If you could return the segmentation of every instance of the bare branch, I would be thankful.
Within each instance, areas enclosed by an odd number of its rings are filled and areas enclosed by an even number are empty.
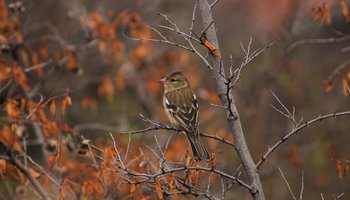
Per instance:
[[[301,188],[300,193],[299,200],[302,200],[303,198],[304,184],[304,172],[302,169],[302,173],[301,182],[302,180],[301,184]]]
[[[314,39],[310,39],[300,40],[293,43],[287,48],[287,53],[289,53],[295,48],[300,45],[307,44],[321,44],[336,43],[340,43],[345,42],[350,40],[350,36],[343,36],[345,37],[333,38],[335,37],[328,38]]]
[[[267,152],[263,155],[261,159],[257,164],[257,168],[258,170],[261,166],[267,159],[280,145],[284,143],[294,135],[295,135],[300,132],[299,131],[312,125],[325,119],[334,118],[339,116],[343,116],[350,115],[350,111],[346,111],[342,112],[336,112],[331,114],[323,115],[324,116],[321,115],[311,120],[307,121],[302,124],[299,123],[298,126],[294,127],[290,132],[282,137],[276,144],[271,147],[268,148]]]
[[[159,172],[154,174],[150,174],[140,173],[130,170],[128,170],[128,174],[137,177],[143,177],[143,179],[139,180],[131,181],[131,179],[129,183],[134,184],[140,184],[157,178],[165,175],[170,174],[177,172],[187,171],[191,170],[204,171],[211,172],[220,176],[231,180],[236,182],[241,186],[251,191],[253,190],[250,186],[243,181],[239,179],[238,178],[225,173],[215,169],[211,168],[200,167],[190,166],[184,165],[186,166],[175,168],[174,168],[167,170],[164,169]]]
[[[210,5],[211,9],[221,0],[216,0]]]
[[[162,39],[143,38],[136,38],[130,37],[126,35],[125,34],[123,31],[123,36],[127,39],[137,41],[148,41],[152,42],[163,43],[178,47],[179,47],[186,50],[193,52],[193,50],[185,46],[171,41],[167,39],[164,40],[164,38]],[[152,30],[155,30],[155,28],[152,28]],[[159,33],[158,31],[155,33]]]
[[[278,169],[282,177],[288,188],[288,189],[294,200],[297,200],[294,194],[293,195],[293,191],[292,191],[288,181],[286,179],[281,169],[280,168],[279,166]]]
[[[347,59],[334,69],[331,74],[327,77],[327,80],[330,81],[340,72],[347,67],[350,66],[350,59]]]
[[[35,190],[40,196],[42,198],[46,200],[47,200],[51,199],[45,191],[41,184],[39,183],[37,179],[34,178],[26,167],[16,159],[12,151],[9,151],[7,154],[8,157],[5,159],[8,161],[19,169],[24,175],[24,176],[28,178],[30,182],[33,186]]]

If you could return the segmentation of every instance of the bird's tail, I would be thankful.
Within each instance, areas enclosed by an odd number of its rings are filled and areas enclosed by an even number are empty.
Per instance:
[[[192,149],[193,155],[195,158],[195,159],[200,161],[204,159],[209,159],[211,158],[210,154],[202,140],[201,136],[199,134],[199,130],[197,130],[195,134],[186,134],[190,142],[191,147]]]

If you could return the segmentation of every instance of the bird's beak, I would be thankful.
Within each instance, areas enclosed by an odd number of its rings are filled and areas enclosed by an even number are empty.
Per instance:
[[[160,79],[159,82],[164,84],[166,81],[166,79],[164,78],[162,79]]]

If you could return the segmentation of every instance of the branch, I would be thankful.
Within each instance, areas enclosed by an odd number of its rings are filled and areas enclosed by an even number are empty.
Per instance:
[[[297,200],[289,184],[289,183],[285,177],[281,169],[280,168],[279,166],[278,169],[283,179],[287,186],[289,191],[293,198],[293,200]]]
[[[258,170],[261,166],[267,159],[280,145],[284,143],[294,135],[296,135],[301,130],[310,126],[311,125],[315,124],[316,122],[320,122],[324,119],[333,118],[340,116],[350,115],[350,111],[346,111],[342,112],[336,112],[332,114],[323,115],[318,116],[318,117],[311,120],[307,121],[302,124],[295,127],[287,134],[280,139],[276,144],[271,147],[269,147],[268,151],[263,155],[260,161],[259,161],[256,166]]]
[[[244,169],[247,175],[248,180],[251,188],[250,193],[255,200],[265,200],[259,174],[251,155],[248,149],[239,116],[234,97],[231,91],[232,87],[228,85],[224,70],[221,70],[222,66],[222,59],[217,57],[213,54],[209,54],[211,61],[212,71],[214,78],[216,82],[217,89],[221,102],[224,107],[227,107],[226,112],[226,117],[228,121],[231,131],[233,135],[234,139],[233,143],[236,151],[242,163]],[[202,23],[203,27],[208,27],[212,23],[213,23],[206,32],[206,37],[208,40],[215,48],[218,52],[219,55],[222,55],[220,51],[218,40],[216,35],[216,31],[210,5],[208,4],[207,0],[197,0],[199,11],[201,15]],[[253,60],[258,54],[252,57]]]
[[[136,177],[143,177],[143,179],[141,180],[131,181],[128,183],[133,184],[140,184],[157,178],[164,175],[171,174],[175,172],[179,172],[192,170],[201,171],[211,172],[220,176],[221,177],[229,179],[236,182],[241,186],[251,191],[254,189],[249,185],[236,177],[230,175],[215,169],[211,168],[200,167],[190,166],[184,165],[186,166],[175,168],[174,168],[167,170],[163,169],[159,172],[154,174],[150,174],[140,173],[133,171],[129,169],[127,171],[128,174],[133,176]]]
[[[327,80],[330,81],[341,71],[350,65],[350,59],[347,59],[334,69],[330,75],[328,76]]]
[[[6,160],[16,167],[26,176],[33,186],[35,190],[40,196],[42,199],[49,200],[51,199],[45,191],[43,187],[41,185],[36,178],[34,178],[26,167],[16,159],[12,151],[10,149],[7,154]]]
[[[340,43],[345,42],[350,40],[350,36],[345,36],[343,37],[335,38],[333,37],[329,38],[311,39],[300,40],[293,43],[287,48],[287,53],[289,53],[295,48],[300,45],[305,44],[321,44],[336,43]]]
[[[154,125],[148,128],[134,131],[128,131],[119,133],[123,135],[127,134],[131,134],[129,135],[135,134],[139,134],[146,133],[154,131],[159,131],[163,130],[174,131],[176,132],[180,130],[176,129],[175,128],[168,125],[165,125],[159,122],[149,119],[141,114],[140,113],[140,117],[145,121]],[[200,131],[200,135],[204,137],[216,140],[223,143],[231,146],[234,147],[234,144],[230,141],[223,138],[217,135],[212,135],[201,132]]]

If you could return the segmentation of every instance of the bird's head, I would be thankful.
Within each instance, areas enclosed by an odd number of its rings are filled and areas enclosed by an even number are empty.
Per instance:
[[[189,85],[189,83],[185,76],[184,76],[182,72],[178,71],[174,71],[165,76],[163,79],[162,79],[158,81],[164,84],[165,93],[166,92],[167,92],[179,89],[188,87]]]

